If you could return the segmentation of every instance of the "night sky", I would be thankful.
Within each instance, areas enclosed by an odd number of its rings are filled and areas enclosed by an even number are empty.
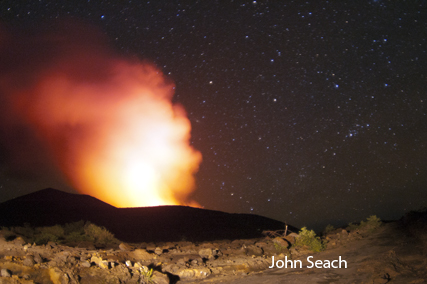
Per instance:
[[[4,27],[25,29],[39,25],[54,27],[57,21],[68,20],[85,23],[101,29],[108,39],[110,46],[123,56],[152,62],[177,85],[174,101],[184,105],[192,125],[191,144],[203,154],[203,161],[196,176],[197,189],[192,197],[207,209],[241,213],[252,213],[284,221],[292,225],[320,230],[328,224],[343,225],[375,214],[382,219],[397,219],[407,212],[426,206],[427,172],[427,110],[426,106],[427,44],[427,2],[419,0],[407,1],[366,0],[360,1],[147,1],[26,1],[2,0],[0,6],[0,22]],[[44,172],[30,178],[10,173],[5,159],[0,165],[0,202],[47,187],[71,191],[59,178],[52,178]]]

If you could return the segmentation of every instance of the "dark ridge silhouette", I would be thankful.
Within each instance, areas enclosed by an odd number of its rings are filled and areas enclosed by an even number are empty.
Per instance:
[[[72,194],[49,188],[10,200],[0,204],[0,225],[8,227],[29,224],[34,227],[43,226],[61,225],[82,220],[89,221],[97,225],[106,227],[119,239],[126,242],[179,241],[184,239],[192,242],[228,239],[244,239],[262,237],[263,230],[284,230],[285,223],[253,214],[234,214],[217,211],[181,206],[167,206],[128,208],[117,208],[88,195]],[[289,225],[288,230],[298,232],[297,228]]]

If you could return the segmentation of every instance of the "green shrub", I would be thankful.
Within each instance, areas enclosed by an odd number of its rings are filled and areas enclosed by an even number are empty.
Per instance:
[[[6,240],[9,240],[15,237],[16,235],[15,233],[8,228],[6,227],[1,227],[1,233]]]
[[[374,231],[382,225],[381,219],[379,218],[375,215],[370,215],[372,216],[368,217],[366,222],[364,221],[361,222],[360,227],[361,228],[365,229],[370,232],[372,232]]]
[[[347,227],[346,230],[351,232],[356,230],[359,229],[359,225],[355,224],[351,222],[350,222]]]
[[[55,226],[43,227],[39,227],[35,229],[37,235],[40,234],[52,235],[56,237],[57,239],[65,237],[64,236],[64,228],[63,228],[59,225],[53,225]]]
[[[328,224],[324,230],[324,233],[325,235],[335,230],[335,227],[333,225],[329,224]]]
[[[149,284],[154,283],[153,278],[153,269],[147,269],[149,268],[144,266],[141,270],[142,282],[140,283],[144,283]]]
[[[381,219],[379,218],[375,215],[371,215],[371,216],[367,218],[367,221],[360,221],[362,222],[358,225],[351,223],[349,223],[347,228],[345,228],[349,231],[362,230],[366,232],[366,231],[371,233],[373,232],[382,225]]]
[[[83,233],[81,233],[74,231],[65,236],[65,241],[68,242],[79,242],[90,241],[94,241],[94,239],[89,237],[89,236]]]
[[[84,231],[87,236],[91,239],[93,239],[95,243],[104,244],[113,243],[117,243],[118,241],[111,232],[108,231],[105,227],[101,227],[96,225],[89,222],[84,226]]]
[[[76,232],[82,234],[84,234],[84,229],[85,223],[82,219],[81,221],[70,223],[65,224],[64,227],[64,232],[66,235],[70,235],[72,233]]]
[[[35,234],[35,230],[27,223],[25,223],[23,227],[13,227],[12,226],[11,231],[18,235],[22,236],[26,239],[29,240],[33,240]]]
[[[308,231],[306,227],[303,227],[300,232],[298,237],[296,238],[294,246],[297,247],[306,247],[310,250],[314,252],[319,252],[323,250],[324,250],[324,246],[322,242],[319,237],[318,238],[313,230],[309,230]]]
[[[286,250],[288,248],[286,247],[285,247],[282,245],[276,242],[274,242],[274,246],[277,252],[281,253],[281,252]]]
[[[58,237],[54,235],[49,233],[43,232],[44,233],[37,234],[34,238],[32,242],[34,242],[38,245],[46,244],[51,241],[53,242],[57,242],[58,241]]]

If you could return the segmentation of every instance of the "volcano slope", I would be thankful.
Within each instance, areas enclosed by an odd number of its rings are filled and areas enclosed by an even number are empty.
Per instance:
[[[61,225],[82,220],[91,222],[99,226],[105,227],[119,239],[126,242],[175,241],[185,239],[193,241],[204,241],[224,239],[244,239],[261,237],[264,230],[277,230],[284,229],[285,223],[253,214],[232,214],[218,211],[182,206],[166,206],[131,208],[116,208],[91,196],[66,193],[55,189],[46,189],[10,200],[0,204],[0,226],[22,226],[27,223],[34,227]],[[296,227],[288,226],[292,230],[297,231]]]

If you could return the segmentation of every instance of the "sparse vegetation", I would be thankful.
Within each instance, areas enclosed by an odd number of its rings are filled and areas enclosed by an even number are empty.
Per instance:
[[[288,248],[276,242],[274,242],[274,246],[277,252],[280,253],[283,251],[284,251]]]
[[[369,217],[368,217],[366,222],[364,221],[362,221],[360,227],[365,229],[369,231],[369,232],[373,232],[374,231],[382,225],[381,219],[376,216],[377,215],[373,215]]]
[[[113,243],[117,243],[118,241],[111,232],[110,232],[104,227],[98,226],[89,222],[79,221],[80,222],[69,223],[62,226],[58,225],[32,228],[29,224],[26,224],[22,227],[12,227],[10,228],[2,227],[2,232],[5,238],[10,239],[21,235],[28,243],[35,243],[39,245],[48,243],[49,241],[63,243],[90,241],[102,245]]]
[[[329,224],[328,224],[324,230],[323,234],[324,232],[324,236],[325,235],[335,230],[335,227],[333,225]]]
[[[117,243],[118,241],[111,232],[108,231],[105,227],[101,227],[94,224],[88,222],[84,227],[84,231],[86,235],[96,243],[106,245],[104,244],[113,243]]]
[[[149,268],[144,266],[141,270],[141,274],[142,278],[140,283],[143,284],[149,284],[154,283],[153,278],[153,269],[147,269]]]
[[[351,232],[351,231],[360,230],[366,231],[370,233],[374,232],[376,229],[380,227],[382,223],[380,217],[379,219],[376,215],[372,215],[366,219],[368,220],[366,221],[360,221],[362,222],[358,225],[351,223],[349,223],[347,228],[346,229]]]
[[[324,250],[324,246],[322,242],[318,236],[317,237],[315,233],[313,230],[309,230],[308,231],[306,227],[303,227],[300,232],[298,237],[297,237],[295,242],[294,247],[306,247],[310,250],[314,252],[319,252]]]
[[[351,232],[356,230],[359,229],[359,225],[355,224],[351,222],[350,222],[347,227],[346,230]]]

